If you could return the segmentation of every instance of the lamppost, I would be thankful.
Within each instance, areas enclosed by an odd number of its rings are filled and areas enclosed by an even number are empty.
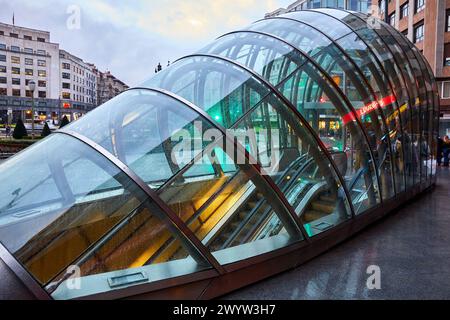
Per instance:
[[[31,125],[32,130],[31,139],[34,139],[34,93],[36,86],[36,84],[34,80],[30,80],[28,85],[32,95],[31,113],[32,120]]]

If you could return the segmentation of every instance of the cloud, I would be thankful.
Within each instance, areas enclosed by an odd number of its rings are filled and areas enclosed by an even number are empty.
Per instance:
[[[0,0],[0,21],[10,23],[13,10],[15,13],[17,25],[51,31],[52,41],[60,43],[60,47],[78,56],[86,61],[94,63],[103,70],[107,69],[129,85],[137,85],[153,74],[154,68],[159,61],[163,64],[195,51],[222,34],[235,29],[239,29],[262,17],[265,13],[286,5],[293,1],[281,0],[158,0],[136,0],[132,1],[110,0],[43,0],[39,1],[15,0]],[[65,26],[68,17],[67,8],[73,4],[81,8],[81,30],[70,30]]]

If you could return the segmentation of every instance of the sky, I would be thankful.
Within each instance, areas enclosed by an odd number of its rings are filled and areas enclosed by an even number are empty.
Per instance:
[[[52,42],[59,43],[61,48],[81,58],[85,61],[93,63],[103,71],[109,70],[117,77],[131,86],[136,86],[152,76],[159,61],[164,66],[182,56],[193,53],[224,33],[242,28],[255,21],[264,17],[264,14],[280,7],[285,7],[295,0],[110,0],[0,0],[0,21],[11,24],[14,12],[15,25],[31,28],[50,31]]]

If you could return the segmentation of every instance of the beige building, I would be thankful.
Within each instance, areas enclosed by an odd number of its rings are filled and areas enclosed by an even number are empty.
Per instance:
[[[125,83],[118,79],[108,71],[104,73],[102,72],[98,72],[98,104],[102,104],[121,93],[129,88]]]

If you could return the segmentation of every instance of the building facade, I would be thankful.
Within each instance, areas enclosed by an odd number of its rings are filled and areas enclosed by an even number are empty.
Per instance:
[[[440,91],[441,123],[440,128],[440,135],[450,134],[450,0],[388,0],[388,22],[411,40],[424,55],[428,61],[438,82],[438,86]],[[385,7],[386,3],[382,0],[379,4],[380,17],[385,18]]]
[[[32,94],[28,87],[29,81],[34,80],[36,84],[36,88],[34,94],[36,107],[39,111],[40,115],[51,114],[56,111],[58,107],[59,91],[59,67],[57,58],[59,54],[59,45],[50,42],[50,33],[48,32],[26,28],[0,23],[0,114],[1,122],[4,123],[9,116],[13,121],[21,117],[23,118],[27,116],[31,118],[31,113],[28,112],[31,106],[31,100]]]
[[[270,17],[275,16],[289,12],[308,9],[320,8],[324,7],[345,9],[362,12],[369,12],[372,2],[371,0],[297,0],[286,8],[280,8],[270,13],[266,14],[266,18]]]
[[[97,106],[97,97],[96,93],[97,89],[97,70],[93,64],[88,64],[81,59],[61,49],[59,55],[60,60],[61,76],[60,87],[62,106],[62,113],[67,116],[76,119],[83,114],[91,110]]]
[[[123,82],[110,73],[110,71],[104,72],[97,71],[98,77],[98,87],[97,94],[98,104],[100,105],[106,102],[116,96],[120,93],[130,88]]]
[[[122,82],[108,72],[103,74],[97,69],[95,65],[84,61],[80,58],[60,48],[59,44],[50,42],[50,32],[27,28],[8,24],[0,23],[0,124],[14,123],[20,118],[31,122],[32,93],[29,89],[29,80],[34,80],[36,87],[34,94],[34,119],[59,121],[64,115],[70,120],[74,120],[116,95],[128,87]],[[99,82],[103,89],[99,91]]]

